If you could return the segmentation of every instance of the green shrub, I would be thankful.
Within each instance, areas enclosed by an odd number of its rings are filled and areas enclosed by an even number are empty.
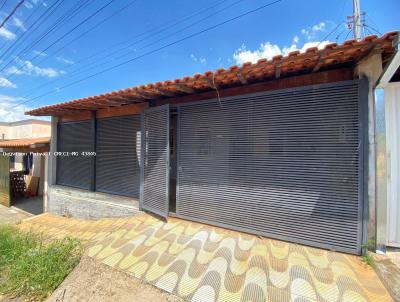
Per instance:
[[[2,294],[32,298],[38,300],[42,300],[52,293],[79,262],[82,252],[82,247],[79,241],[69,238],[57,241],[45,242],[43,238],[32,233],[25,233],[12,226],[0,226],[0,293]]]

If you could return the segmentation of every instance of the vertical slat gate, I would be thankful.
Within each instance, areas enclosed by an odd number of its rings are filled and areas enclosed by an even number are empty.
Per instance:
[[[82,152],[93,152],[93,140],[92,121],[80,121],[78,122],[58,123],[57,148],[57,152],[65,152],[65,155],[59,155],[57,158],[57,168],[56,172],[57,176],[57,184],[86,189],[91,189],[92,158],[89,156],[82,155]]]
[[[358,254],[361,250],[362,200],[360,150],[362,139],[360,133],[359,80],[332,84],[239,96],[218,102],[214,101],[181,105],[179,109],[177,211],[179,217],[217,225],[299,243]]]
[[[96,171],[96,191],[139,198],[140,188],[140,168],[139,164],[140,160],[141,120],[141,115],[130,115],[117,117],[97,119],[97,138]]]
[[[162,106],[145,110],[142,115],[142,159],[141,182],[141,193],[140,200],[141,208],[154,213],[163,217],[167,217],[169,210],[169,121],[170,117],[168,105]]]

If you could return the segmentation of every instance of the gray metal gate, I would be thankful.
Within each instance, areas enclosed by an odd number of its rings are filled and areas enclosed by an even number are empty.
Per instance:
[[[362,127],[360,95],[360,81],[351,81],[338,83],[238,96],[222,100],[221,105],[217,100],[179,105],[178,147],[177,216],[184,218],[226,227],[299,243],[359,254],[361,249],[363,180],[362,171]]]
[[[58,123],[57,148],[57,152],[64,152],[64,154],[57,156],[56,180],[57,184],[86,189],[91,189],[92,171],[92,157],[83,155],[82,152],[89,152],[94,151],[94,145],[92,121],[80,121],[77,122]]]
[[[170,116],[169,109],[169,105],[162,106],[145,110],[142,115],[142,155],[141,184],[141,191],[140,200],[141,208],[149,211],[164,217],[168,217],[169,207],[169,122]]]
[[[98,119],[97,124],[96,157],[96,191],[139,198],[140,188],[140,170],[139,163],[141,132],[141,120],[140,115],[130,115],[117,117]]]

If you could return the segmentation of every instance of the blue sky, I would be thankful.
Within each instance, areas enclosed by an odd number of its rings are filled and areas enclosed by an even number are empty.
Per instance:
[[[165,1],[147,0],[63,0],[26,0],[0,31],[0,121],[10,121],[28,118],[22,113],[29,109],[133,86],[177,78],[259,59],[263,57],[270,58],[274,55],[318,45],[322,47],[329,42],[342,42],[346,37],[351,39],[351,34],[344,23],[347,16],[352,14],[352,0],[337,0],[333,1],[313,0],[303,1],[285,0],[207,32],[189,39],[68,87],[64,87],[124,61],[137,57],[189,35],[268,3],[273,0],[212,0],[194,1],[172,0]],[[361,10],[367,13],[366,24],[370,26],[366,32],[377,30],[382,33],[400,29],[398,16],[400,1],[396,0],[377,1],[361,0]],[[20,0],[0,0],[0,7],[5,2],[0,12],[0,22]],[[34,21],[53,6],[58,8],[35,29]],[[44,38],[38,39],[51,28],[59,18],[69,12],[70,19],[60,22]],[[92,27],[96,27],[80,38],[76,39]],[[336,28],[333,34],[327,35]]]

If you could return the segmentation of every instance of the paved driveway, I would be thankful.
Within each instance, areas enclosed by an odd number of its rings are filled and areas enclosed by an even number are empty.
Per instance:
[[[15,224],[20,222],[24,219],[25,219],[32,216],[27,213],[25,213],[14,208],[9,208],[2,205],[0,205],[0,224]]]
[[[174,218],[169,219],[167,224],[148,215],[115,219],[103,219],[95,221],[84,221],[44,215],[25,222],[20,226],[24,229],[32,229],[57,238],[69,235],[81,238],[88,241],[88,255],[110,266],[128,273],[167,291],[193,301],[381,301],[393,301],[372,268],[362,262],[358,257],[255,236]]]

